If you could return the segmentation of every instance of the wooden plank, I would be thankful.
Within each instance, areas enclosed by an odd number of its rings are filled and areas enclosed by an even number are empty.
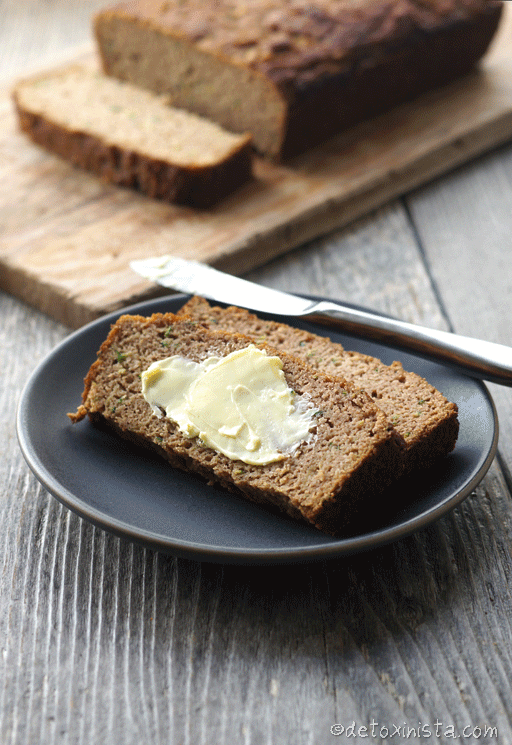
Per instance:
[[[128,265],[131,258],[168,252],[212,263],[234,273],[242,273],[306,241],[349,222],[386,201],[512,137],[512,12],[508,11],[500,34],[482,69],[455,84],[354,129],[286,165],[277,166],[258,160],[255,169],[256,179],[211,212],[199,212],[151,201],[130,191],[107,186],[32,145],[17,132],[11,105],[5,96],[0,107],[0,193],[4,195],[0,207],[0,286],[71,326],[77,326],[105,312],[154,294],[154,287],[133,275]]]
[[[91,21],[94,13],[105,6],[105,0],[68,0],[64,3],[59,0],[54,0],[50,3],[30,0],[20,3],[9,0],[0,0],[0,40],[2,52],[0,67],[0,86],[9,86],[14,77],[29,74],[31,71],[54,65],[75,54],[77,47],[87,43],[90,50],[91,42]]]
[[[461,169],[447,179],[420,190],[408,197],[408,203],[432,276],[444,300],[446,312],[459,333],[501,343],[512,347],[512,333],[510,321],[512,314],[512,289],[511,228],[512,201],[511,190],[512,148],[507,145],[471,167]],[[500,450],[509,454],[512,450],[512,397],[510,388],[489,385],[498,407],[500,423]],[[508,477],[512,485],[512,466],[508,457]]]

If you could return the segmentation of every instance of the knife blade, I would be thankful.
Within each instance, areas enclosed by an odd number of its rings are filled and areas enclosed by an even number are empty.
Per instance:
[[[255,284],[249,281],[220,271],[204,263],[166,255],[159,257],[131,261],[130,266],[136,273],[148,280],[169,288],[192,295],[197,295],[222,303],[279,316],[300,318],[315,323],[341,328],[345,331],[378,340],[388,345],[417,353],[421,356],[446,364],[470,376],[512,387],[512,348],[507,346],[445,331],[423,327],[373,312],[350,307],[341,303],[329,301],[318,301]]]

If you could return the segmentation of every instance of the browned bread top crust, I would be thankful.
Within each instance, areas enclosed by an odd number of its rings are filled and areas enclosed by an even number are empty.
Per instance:
[[[313,524],[329,533],[337,533],[342,529],[354,509],[366,499],[373,499],[401,475],[402,461],[396,437],[382,412],[364,392],[341,386],[338,381],[310,368],[299,360],[285,353],[279,353],[288,385],[300,395],[307,394],[318,413],[314,420],[314,440],[301,445],[293,454],[281,461],[260,466],[252,466],[228,458],[181,434],[176,424],[166,417],[157,418],[142,395],[140,375],[152,362],[177,354],[198,362],[210,356],[223,356],[249,345],[251,340],[241,335],[210,331],[202,324],[169,314],[156,314],[151,317],[122,316],[112,328],[86,378],[82,405],[70,419],[77,421],[87,415],[94,421],[103,421],[124,436],[152,447],[177,467],[198,473],[211,481],[239,491],[254,501],[266,504]],[[276,351],[262,345],[272,355]]]
[[[501,0],[314,0],[252,0],[246,3],[239,0],[188,0],[184,2],[172,2],[165,0],[140,0],[116,4],[110,14],[134,16],[147,23],[156,25],[194,43],[197,48],[259,71],[277,84],[289,90],[336,73],[354,63],[364,64],[364,60],[378,62],[380,57],[391,52],[394,44],[431,30],[488,15],[499,15]]]

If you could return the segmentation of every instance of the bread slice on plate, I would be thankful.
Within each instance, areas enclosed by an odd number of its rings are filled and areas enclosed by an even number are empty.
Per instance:
[[[210,207],[249,180],[252,175],[252,159],[251,136],[247,134],[234,134],[199,116],[171,106],[168,98],[110,78],[86,66],[77,66],[18,82],[13,92],[20,127],[34,142],[80,167],[88,170],[108,181],[119,185],[136,188],[151,197],[201,208]]]
[[[194,297],[182,307],[178,315],[183,314],[212,328],[221,329],[232,332],[236,331],[273,347],[280,353],[285,352],[305,361],[311,367],[333,377],[340,377],[344,386],[347,381],[353,386],[364,390],[385,414],[399,436],[403,454],[405,471],[427,468],[454,449],[459,429],[457,405],[450,402],[421,376],[404,370],[402,365],[398,360],[387,366],[374,357],[344,349],[340,344],[331,342],[329,338],[321,336],[281,323],[261,319],[243,309],[232,307],[225,309],[210,305],[204,298]]]
[[[331,535],[341,534],[353,515],[370,503],[401,475],[403,464],[398,439],[384,414],[363,391],[341,386],[338,380],[310,367],[296,357],[238,334],[212,330],[195,320],[166,313],[148,317],[124,315],[113,326],[86,378],[82,404],[70,418],[74,423],[85,417],[114,429],[120,435],[156,451],[175,467],[198,474],[210,482],[235,491],[256,502],[311,524]],[[184,430],[178,416],[164,414],[148,400],[142,388],[148,368],[162,359],[172,358],[192,365],[216,358],[222,360],[249,347],[259,350],[263,357],[277,358],[286,382],[294,398],[305,405],[308,418],[308,434],[291,450],[281,452],[280,459],[255,465],[229,456],[204,442],[202,435]],[[273,422],[274,408],[271,398],[261,405],[263,421]],[[217,386],[205,391],[212,408],[221,392]]]

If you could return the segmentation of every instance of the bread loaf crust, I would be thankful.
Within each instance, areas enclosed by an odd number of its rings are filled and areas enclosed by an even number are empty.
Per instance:
[[[261,466],[251,466],[231,459],[181,434],[176,424],[166,417],[157,418],[141,393],[140,373],[156,360],[176,353],[198,362],[208,356],[223,356],[249,345],[251,340],[241,335],[210,331],[201,324],[169,314],[155,314],[149,318],[138,316],[122,316],[112,328],[86,378],[82,405],[70,418],[75,422],[88,415],[92,421],[105,424],[124,437],[155,450],[176,467],[196,473],[211,482],[241,493],[250,499],[312,524],[330,534],[339,534],[368,497],[373,499],[402,474],[402,463],[397,439],[383,414],[366,394],[349,386],[344,390],[329,377],[313,371],[290,355],[280,354],[287,383],[300,395],[307,394],[320,413],[315,418],[315,438],[281,461]],[[276,353],[272,348],[258,345],[270,354]]]
[[[222,113],[214,102],[209,108],[207,98],[197,99],[194,87],[204,83],[204,76],[193,81],[193,69],[200,55],[209,55],[214,61],[254,74],[253,84],[266,82],[268,90],[260,95],[260,104],[274,109],[275,129],[271,142],[244,122],[243,127],[253,132],[256,147],[275,157],[293,155],[366,118],[375,115],[426,90],[444,84],[468,72],[483,55],[496,30],[502,10],[502,0],[319,0],[313,3],[300,0],[254,0],[247,4],[233,0],[190,0],[186,3],[141,0],[121,3],[96,15],[95,30],[105,70],[110,74],[176,97],[180,104],[219,121],[237,132],[239,114]],[[180,44],[180,53],[192,70],[188,89],[186,64],[173,81],[171,69],[160,76],[150,61],[152,44],[158,39]],[[137,47],[137,35],[145,33],[145,51]],[[243,94],[239,106],[248,107]],[[236,109],[234,96],[230,108]],[[283,102],[280,111],[276,100]]]

